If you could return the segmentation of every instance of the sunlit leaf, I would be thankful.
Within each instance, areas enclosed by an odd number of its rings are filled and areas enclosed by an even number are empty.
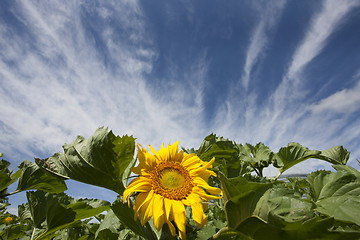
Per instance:
[[[20,165],[21,174],[18,183],[17,190],[20,191],[35,189],[37,190],[41,190],[52,193],[60,193],[66,191],[67,189],[66,185],[63,178],[49,172],[41,168],[37,165],[28,161],[23,161]]]
[[[254,213],[256,215],[267,221],[275,223],[279,223],[279,221],[293,222],[302,221],[308,220],[314,216],[314,212],[311,210],[314,206],[311,202],[304,199],[302,197],[299,193],[293,190],[280,185],[272,188],[263,195],[259,201],[255,210]]]
[[[221,175],[221,183],[224,194],[226,215],[229,227],[235,228],[244,220],[248,217],[252,215],[256,207],[259,200],[265,192],[272,186],[270,183],[266,183],[248,182],[245,178],[240,176],[236,178],[228,179],[225,176]]]
[[[347,162],[350,156],[350,152],[349,152],[342,146],[336,146],[329,149],[323,151],[322,150],[318,158],[329,162],[333,164],[341,164],[345,165]]]
[[[343,166],[339,165],[334,167],[340,170],[336,172],[324,171],[319,171],[311,173],[308,177],[308,181],[311,187],[310,190],[312,198],[316,205],[316,209],[318,212],[334,218],[335,220],[347,223],[354,223],[360,226],[360,208],[354,206],[360,206],[360,175],[358,171],[348,166]]]
[[[310,158],[314,158],[318,156],[320,153],[320,151],[312,150],[300,145],[299,143],[290,143],[287,147],[283,147],[277,152],[279,153],[274,154],[273,163],[275,167],[279,168],[280,174],[295,165]]]
[[[20,174],[20,171],[18,171],[13,174],[12,173],[8,168],[10,165],[11,164],[7,161],[2,159],[0,161],[0,192],[4,190],[19,178]],[[0,157],[2,157],[4,155],[0,153]]]
[[[343,196],[335,196],[327,198],[320,200],[316,203],[317,207],[316,210],[321,213],[326,215],[334,217],[336,220],[341,221],[347,223],[354,223],[360,226],[360,196],[353,196],[345,195]]]
[[[110,203],[104,200],[90,199],[78,199],[76,200],[64,194],[55,195],[38,191],[34,192],[30,191],[27,195],[32,219],[35,227],[34,232],[35,239],[43,239],[59,230],[70,226],[80,220],[94,216],[102,212],[110,209]]]
[[[108,211],[95,234],[95,239],[100,239],[117,240],[119,236],[119,232],[121,224],[119,219],[114,213],[111,209]]]
[[[138,218],[135,222],[134,217],[134,212],[133,208],[129,208],[128,203],[124,204],[121,199],[118,198],[112,205],[111,208],[115,214],[119,219],[123,225],[127,226],[130,229],[135,233],[145,238],[146,238],[146,235],[143,227]]]
[[[251,144],[247,143],[244,145],[239,145],[240,151],[240,160],[248,162],[255,168],[259,171],[259,175],[262,176],[262,169],[265,167],[269,166],[272,160],[273,154],[271,150],[266,146],[262,143],[261,142],[256,145],[257,146],[252,146]]]
[[[58,153],[47,159],[36,159],[37,164],[52,173],[65,178],[76,180],[81,182],[98,186],[110,189],[120,194],[123,192],[124,188],[122,181],[122,175],[126,168],[133,158],[135,146],[135,139],[131,136],[124,136],[122,137],[116,136],[111,132],[104,128],[99,128],[93,135],[86,139],[80,136],[74,141],[73,143],[63,145],[64,153]]]
[[[234,177],[253,171],[253,168],[248,168],[250,164],[239,159],[239,147],[234,142],[221,137],[217,137],[215,134],[211,134],[205,138],[197,153],[201,160],[208,161],[215,157],[216,161],[213,165],[214,168],[219,170],[224,173],[228,177]]]

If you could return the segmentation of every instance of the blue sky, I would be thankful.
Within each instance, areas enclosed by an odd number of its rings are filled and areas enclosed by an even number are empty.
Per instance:
[[[48,157],[61,149],[62,144],[74,140],[77,135],[89,136],[100,126],[107,126],[119,135],[127,134],[136,136],[138,142],[145,146],[151,143],[157,150],[162,142],[171,143],[180,140],[180,146],[198,148],[205,136],[215,133],[240,143],[248,142],[254,144],[261,141],[275,151],[293,141],[313,149],[321,150],[343,144],[351,153],[350,165],[359,168],[356,160],[360,158],[360,0],[302,1],[237,1],[100,1],[62,1],[0,1],[0,150],[15,168],[22,160]],[[292,170],[299,172],[309,172],[319,168],[331,169],[330,165],[317,161],[307,161]],[[71,196],[83,196],[80,185],[74,184]],[[273,169],[267,175],[277,175]],[[112,194],[104,191],[105,197]]]

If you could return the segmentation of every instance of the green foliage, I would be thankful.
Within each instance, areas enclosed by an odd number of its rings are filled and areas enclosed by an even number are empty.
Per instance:
[[[21,172],[20,177],[18,182],[17,191],[22,191],[29,190],[33,189],[40,190],[52,193],[60,193],[66,191],[67,189],[66,185],[63,178],[48,172],[34,163],[32,163],[29,161],[23,161],[19,167]]]
[[[275,152],[262,143],[253,144],[239,144],[211,133],[204,140],[198,149],[183,150],[189,153],[196,153],[203,161],[209,161],[215,156],[214,170],[218,177],[210,177],[210,184],[221,188],[224,195],[222,199],[210,201],[205,209],[208,221],[207,225],[200,230],[192,219],[192,210],[187,209],[188,222],[186,228],[187,239],[257,239],[360,239],[360,171],[346,165],[351,154],[341,145],[325,150],[312,150],[297,143],[291,143]],[[141,225],[139,220],[135,220],[132,200],[129,201],[130,207],[122,202],[121,196],[131,175],[130,168],[136,164],[137,159],[134,155],[135,147],[135,139],[131,136],[116,136],[105,128],[100,128],[87,139],[79,136],[72,143],[63,145],[64,152],[55,154],[47,159],[35,159],[35,163],[28,161],[22,162],[15,173],[9,170],[10,163],[0,159],[0,239],[74,239],[79,240],[110,239],[180,239],[169,235],[169,230],[165,226],[159,233],[151,222]],[[96,199],[74,199],[63,193],[67,188],[65,182],[67,178],[112,190],[121,195],[112,203]],[[320,170],[309,174],[307,178],[289,178],[285,180],[279,180],[280,175],[295,165],[309,159],[319,159],[332,164],[336,172]],[[26,191],[28,202],[18,206],[18,217],[7,212],[8,203],[6,197],[21,191]],[[280,171],[276,178],[267,178],[263,176],[263,170],[271,165]],[[7,193],[7,188],[18,180],[15,193]]]
[[[130,207],[122,202],[122,199],[118,198],[112,205],[111,208],[115,214],[119,219],[121,223],[130,229],[135,233],[142,237],[146,238],[146,233],[139,220],[134,221],[134,211],[132,207]]]
[[[286,147],[280,148],[280,149],[277,154],[274,155],[274,158],[273,163],[275,167],[279,168],[279,174],[283,173],[285,171],[295,165],[301,162],[310,158],[315,158],[322,152],[315,150],[310,150],[307,148],[302,146],[298,143],[291,143]]]
[[[202,160],[206,161],[210,161],[214,157],[217,159],[213,165],[216,170],[223,172],[226,176],[230,177],[234,177],[248,173],[253,170],[248,162],[240,160],[240,151],[239,147],[235,142],[225,139],[221,137],[217,137],[213,134],[206,137],[197,152],[197,154]]]
[[[56,175],[67,179],[71,179],[85,183],[106,188],[121,194],[125,188],[122,182],[122,175],[126,168],[133,159],[135,147],[135,139],[131,136],[122,136],[124,137],[115,136],[111,131],[109,132],[104,128],[100,128],[88,139],[79,136],[73,143],[63,145],[64,153],[57,153],[51,157],[46,159],[36,159],[37,164],[48,171]]]
[[[0,162],[0,202],[2,199],[1,195],[6,195],[7,189],[7,187],[11,185],[13,183],[18,179],[20,175],[20,171],[13,173],[7,168],[11,165],[10,164],[8,161],[1,159]],[[1,154],[0,152],[0,158],[4,157],[3,156],[2,152]]]
[[[240,161],[248,162],[257,173],[258,175],[262,177],[263,176],[262,172],[263,168],[267,167],[270,165],[274,154],[273,153],[269,148],[262,143],[259,143],[255,146],[250,145],[252,144],[247,143],[243,145],[240,144],[239,147],[240,151],[239,158]]]
[[[78,223],[79,220],[92,217],[102,212],[110,209],[110,203],[104,200],[90,199],[74,199],[64,194],[60,194],[56,195],[39,191],[34,192],[30,191],[27,194],[32,223],[34,227],[32,236],[32,239],[46,239],[46,237],[55,233],[56,231],[72,225]]]
[[[360,206],[360,173],[349,166],[333,166],[339,170],[337,172],[321,171],[313,172],[307,177],[310,184],[310,190],[312,198],[316,205],[316,210],[320,213],[329,216],[334,217],[335,220],[350,224],[356,224],[360,227],[360,208],[353,206]]]

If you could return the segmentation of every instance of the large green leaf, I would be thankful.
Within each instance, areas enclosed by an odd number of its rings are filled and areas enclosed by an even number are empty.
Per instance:
[[[317,207],[316,210],[319,212],[328,216],[333,216],[336,220],[341,221],[347,223],[354,223],[360,226],[360,196],[353,196],[345,195],[343,196],[335,196],[327,198],[321,200],[316,203]]]
[[[41,168],[37,165],[28,161],[24,161],[19,166],[21,173],[20,177],[18,181],[17,191],[31,190],[32,189],[40,190],[52,193],[60,193],[66,191],[67,189],[66,185],[64,181],[64,178],[57,175],[51,173]]]
[[[126,135],[122,137],[116,136],[111,132],[104,128],[99,128],[93,135],[86,139],[80,136],[74,141],[73,143],[63,145],[64,153],[58,153],[49,158],[42,160],[36,159],[37,164],[48,171],[64,178],[71,179],[90,184],[110,189],[120,194],[121,194],[125,188],[122,182],[122,174],[133,158],[135,147],[135,139],[131,136]]]
[[[272,160],[273,153],[272,152],[269,148],[262,143],[261,142],[254,146],[250,145],[252,144],[247,143],[244,145],[238,145],[240,149],[240,160],[248,162],[252,165],[253,168],[257,169],[259,175],[262,176],[262,170],[264,167],[268,167]]]
[[[58,230],[68,227],[82,219],[88,218],[110,209],[110,203],[104,200],[90,199],[78,199],[76,200],[64,194],[60,194],[56,195],[39,191],[34,192],[30,191],[27,194],[31,215],[34,226],[33,235],[33,239],[44,239],[53,234]]]
[[[240,176],[236,178],[228,179],[223,175],[221,173],[220,178],[222,187],[224,194],[226,216],[227,218],[228,226],[234,229],[243,221],[247,218],[252,215],[256,207],[259,200],[262,196],[273,184],[268,183],[248,182],[244,177]]]
[[[0,161],[0,192],[4,190],[10,185],[17,180],[20,175],[20,171],[18,171],[13,174],[12,173],[8,168],[10,165],[11,164],[7,161],[2,159]],[[1,154],[0,152],[0,159],[3,155],[2,152]]]
[[[333,167],[339,170],[337,172],[323,171],[312,172],[307,179],[310,185],[310,190],[311,196],[316,205],[316,211],[322,214],[332,217],[336,220],[346,223],[353,223],[360,226],[360,208],[355,206],[360,206],[360,172],[349,166],[338,165]]]
[[[134,210],[127,205],[129,204],[124,204],[120,198],[119,198],[115,200],[116,201],[112,204],[111,208],[115,214],[119,219],[123,225],[124,225],[130,229],[135,233],[145,238],[146,238],[144,227],[143,227],[138,218],[135,222],[134,217]]]
[[[322,151],[321,152],[319,156],[317,158],[327,161],[333,164],[340,164],[345,165],[347,162],[350,156],[350,152],[349,152],[342,146],[336,146],[329,149]]]
[[[216,160],[213,166],[214,168],[221,171],[228,177],[234,177],[253,171],[248,162],[240,161],[239,156],[239,147],[232,141],[219,137],[218,138],[215,134],[211,134],[205,138],[198,151],[197,154],[202,160],[206,161],[210,161],[214,156]]]
[[[315,158],[322,152],[314,150],[310,150],[306,147],[302,146],[298,143],[292,142],[294,143],[289,143],[287,147],[283,147],[277,152],[279,153],[274,154],[273,163],[275,167],[279,168],[279,172],[280,172],[278,176],[288,169],[297,164],[310,158]]]
[[[311,239],[324,240],[346,240],[356,239],[360,236],[360,232],[337,232],[331,230],[334,222],[333,218],[326,218],[324,219],[317,216],[305,221],[290,222],[286,222],[282,225],[275,225],[267,223],[261,219],[256,217],[251,217],[245,220],[236,230],[250,237],[250,239],[262,240],[266,240],[270,238],[276,240],[288,239],[295,240]]]
[[[292,189],[289,189],[282,185],[278,185],[268,190],[261,198],[258,203],[254,212],[254,214],[265,220],[275,224],[278,224],[283,221],[287,222],[291,222],[304,221],[309,219],[314,216],[312,209],[314,207],[312,203],[303,198],[299,193]]]
[[[121,225],[119,218],[115,215],[113,211],[110,209],[105,216],[105,217],[101,223],[95,235],[95,239],[100,239],[117,240],[119,236],[119,232]]]

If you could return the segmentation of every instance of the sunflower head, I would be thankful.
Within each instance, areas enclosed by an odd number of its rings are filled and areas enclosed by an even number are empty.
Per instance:
[[[152,217],[156,228],[160,230],[164,223],[168,224],[171,234],[175,237],[176,231],[173,222],[177,225],[181,239],[185,239],[186,215],[185,206],[191,206],[194,220],[199,228],[208,223],[202,205],[211,199],[218,199],[222,197],[222,191],[218,188],[212,187],[208,185],[208,179],[211,175],[216,176],[215,172],[208,170],[215,160],[214,158],[209,162],[202,161],[199,157],[194,154],[187,154],[178,150],[178,141],[172,145],[168,145],[165,149],[163,144],[160,150],[156,152],[149,144],[149,147],[152,153],[147,152],[147,150],[139,145],[137,147],[139,164],[135,167],[131,169],[138,177],[132,180],[123,193],[123,201],[129,200],[130,195],[134,192],[139,192],[136,198],[134,207],[135,213],[135,219],[140,218],[141,224],[145,224]]]
[[[5,218],[4,221],[7,225],[8,224],[12,222],[13,220],[13,218],[9,216]]]

